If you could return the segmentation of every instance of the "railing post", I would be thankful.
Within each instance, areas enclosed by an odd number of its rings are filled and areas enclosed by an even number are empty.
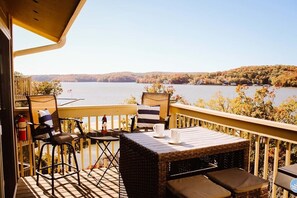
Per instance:
[[[259,158],[260,142],[260,136],[258,135],[256,136],[255,147],[255,152],[254,167],[254,175],[258,176],[259,164]]]
[[[35,175],[36,165],[35,160],[36,162],[35,157],[35,144],[30,138],[29,142],[30,148],[29,146],[29,151],[30,151],[32,152],[29,152],[30,162],[30,174],[31,176]]]
[[[250,142],[249,151],[249,160],[248,164],[249,164],[247,171],[250,172],[251,166],[250,167],[251,156],[250,158],[252,150],[251,148],[251,144]],[[252,134],[250,133],[248,133],[248,137],[247,137],[250,141],[251,143],[252,138]]]
[[[266,179],[267,179],[268,175],[268,168],[269,160],[268,162],[269,158],[269,144],[270,138],[265,138],[265,142],[266,140],[265,144],[264,159],[264,167],[263,178]]]
[[[84,153],[83,144],[83,140],[81,137],[79,141],[80,147],[81,161],[81,166],[82,168],[80,169],[84,170]]]
[[[286,143],[286,147],[285,162],[285,166],[287,166],[291,164],[290,162],[291,160],[291,143],[286,142],[288,143]],[[283,198],[287,198],[288,196],[288,192],[289,191],[285,190],[283,192]]]
[[[121,129],[121,115],[118,115],[118,129]]]
[[[91,127],[92,129],[91,124],[91,117],[89,116],[87,117],[88,121],[88,131],[91,131]]]
[[[111,128],[114,129],[114,115],[111,115]]]
[[[21,171],[20,174],[21,177],[24,177],[24,169],[23,154],[23,148],[22,141],[19,141],[20,156],[19,160],[20,160]]]
[[[89,166],[92,166],[92,150],[91,139],[88,139],[87,142],[88,142],[89,154],[89,162],[87,163],[89,163],[88,167],[93,168]]]
[[[65,161],[63,162],[68,162],[69,160],[67,153],[67,147],[65,144],[63,147],[63,151],[62,156],[65,156],[63,157]],[[65,172],[69,171],[69,166],[66,166],[63,171],[67,171]],[[64,175],[64,172],[63,173]]]
[[[177,127],[176,124],[177,120],[176,113],[172,113],[170,117],[169,124],[169,128],[176,128]]]
[[[99,128],[99,120],[98,116],[96,116],[95,121],[96,122],[95,125],[95,129],[98,130]],[[90,130],[89,129],[89,131],[90,131]]]
[[[276,185],[274,184],[275,182],[276,177],[278,170],[279,153],[279,150],[280,140],[276,140],[275,150],[274,154],[274,158],[273,173],[273,181],[272,192],[271,197],[274,198],[276,197]]]

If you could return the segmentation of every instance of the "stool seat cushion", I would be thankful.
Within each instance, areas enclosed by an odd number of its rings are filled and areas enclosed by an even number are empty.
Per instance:
[[[269,182],[265,180],[249,173],[241,169],[237,168],[230,168],[232,169],[228,169],[217,171],[207,173],[207,177],[216,183],[223,186],[228,189],[234,191],[232,192],[239,193],[246,192],[267,187]]]
[[[176,196],[178,197],[197,198],[197,197],[202,198],[216,198],[231,197],[231,192],[216,184],[205,177],[206,176],[200,175],[196,175],[198,176],[194,176],[178,179],[168,181],[167,186],[170,191]]]
[[[71,143],[72,140],[74,140],[73,136],[69,133],[61,133],[57,134],[54,134],[56,135],[52,136],[51,142],[54,144],[58,144],[58,145],[66,143]]]

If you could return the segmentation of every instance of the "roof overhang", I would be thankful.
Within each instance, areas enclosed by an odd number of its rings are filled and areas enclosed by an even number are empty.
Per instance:
[[[12,17],[14,24],[24,28],[39,35],[48,39],[52,41],[57,42],[66,37],[66,35],[74,21],[78,15],[84,4],[87,0],[7,0],[6,3],[7,8]]]

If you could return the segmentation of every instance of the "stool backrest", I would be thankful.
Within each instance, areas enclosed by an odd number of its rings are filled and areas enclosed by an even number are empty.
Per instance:
[[[27,96],[27,98],[29,106],[30,120],[34,125],[31,125],[31,132],[34,139],[34,135],[35,129],[39,126],[36,124],[39,124],[39,113],[37,113],[41,110],[47,110],[50,112],[52,119],[53,123],[53,127],[55,131],[61,131],[61,127],[60,125],[58,113],[57,102],[56,97],[53,95],[30,95],[32,96]]]
[[[164,120],[163,121],[167,118],[169,114],[169,110],[170,94],[166,93],[155,93],[143,92],[142,97],[142,104],[145,105],[151,106],[155,106],[159,105],[160,107],[160,120]]]

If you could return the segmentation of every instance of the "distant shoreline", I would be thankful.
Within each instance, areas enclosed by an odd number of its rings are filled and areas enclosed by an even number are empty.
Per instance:
[[[293,87],[297,87],[297,66],[283,65],[276,65],[274,66],[250,66],[242,67],[226,71],[213,72],[209,73],[196,72],[190,73],[178,72],[152,72],[144,73],[122,72],[118,72],[106,74],[78,74],[56,75],[35,75],[31,76],[32,80],[41,82],[44,81],[50,81],[57,80],[61,82],[118,82],[125,83],[129,82],[153,84],[152,83],[170,84],[172,85],[179,84],[204,85],[211,85],[234,86],[238,85],[259,86]]]
[[[135,82],[124,82],[118,81],[110,82],[106,82],[90,81],[60,81],[63,83],[92,83],[90,82],[97,83],[127,83],[144,84],[153,84],[151,83],[140,83],[133,81]],[[172,85],[188,85],[205,86],[234,86],[234,87],[238,85],[236,84],[231,85],[213,84],[177,84],[165,83],[161,83],[164,85],[170,86],[170,85],[174,86]],[[241,85],[250,86],[261,86],[268,87],[273,86],[268,84],[263,85],[255,84],[243,84]]]

